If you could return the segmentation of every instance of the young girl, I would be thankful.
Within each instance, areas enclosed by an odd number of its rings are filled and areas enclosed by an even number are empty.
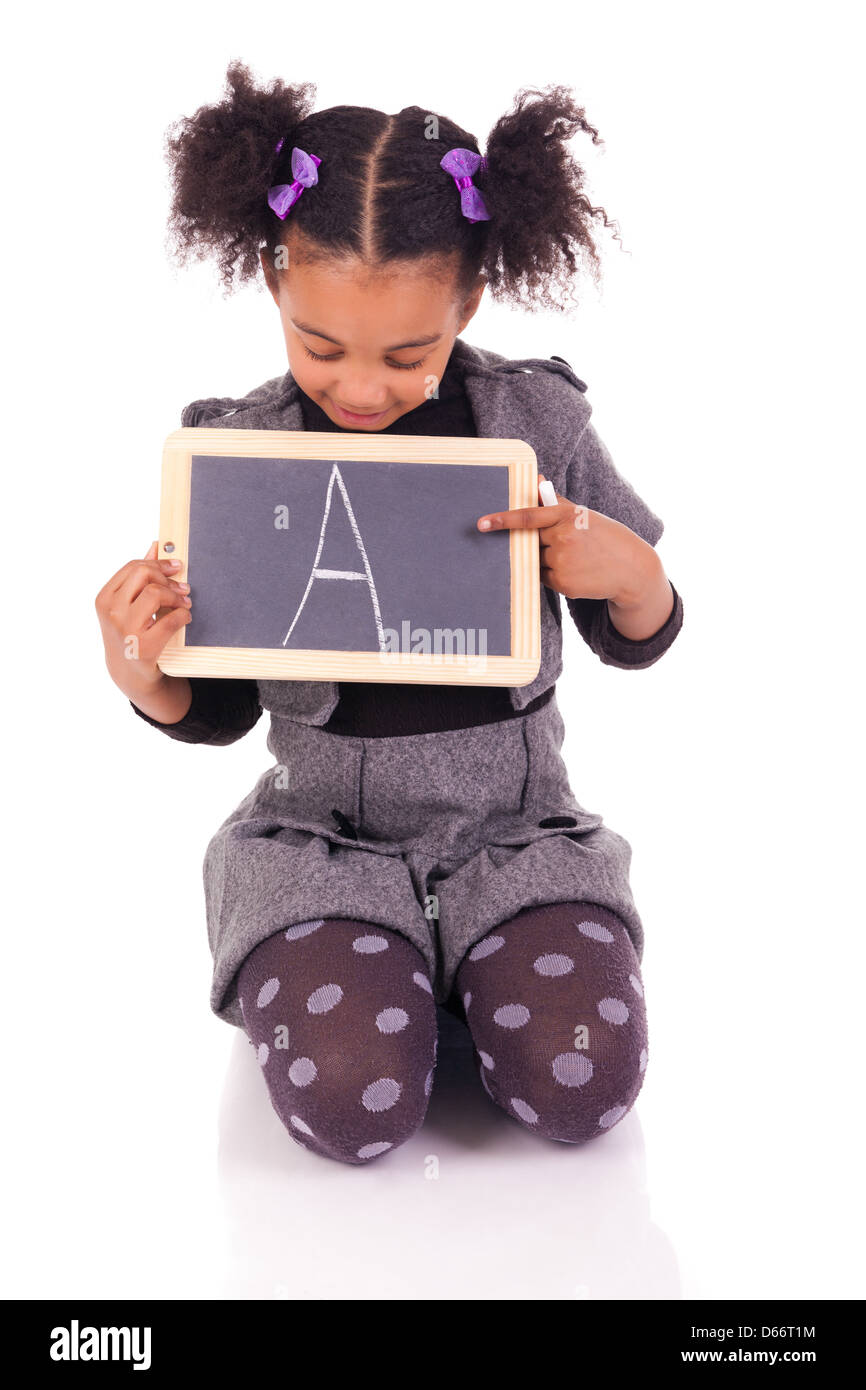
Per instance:
[[[577,1144],[611,1130],[637,1099],[647,1064],[647,1027],[640,971],[644,933],[628,884],[630,845],[575,799],[560,751],[564,730],[554,691],[561,664],[561,595],[584,640],[605,664],[646,668],[668,649],[682,625],[682,604],[654,551],[663,524],[620,475],[589,419],[585,385],[561,358],[513,360],[460,339],[487,285],[502,299],[553,305],[583,256],[598,271],[591,221],[606,214],[589,203],[567,143],[579,130],[599,138],[567,89],[521,93],[512,112],[494,125],[482,159],[474,137],[450,121],[413,106],[393,115],[345,105],[314,113],[309,85],[257,87],[243,65],[231,64],[225,100],[178,123],[168,140],[174,192],[171,226],[178,256],[214,254],[226,288],[262,273],[281,317],[290,369],[242,397],[199,400],[182,411],[182,425],[522,438],[532,446],[557,503],[477,518],[479,531],[527,525],[540,530],[542,667],[531,685],[506,688],[167,677],[155,664],[166,640],[190,619],[193,595],[156,548],[119,569],[96,598],[110,674],[140,717],[176,740],[224,745],[240,738],[269,709],[268,747],[276,761],[210,840],[203,864],[208,930],[214,965],[211,1006],[218,1017],[247,1031],[273,1104],[293,1140],[319,1155],[359,1165],[396,1148],[421,1126],[432,1087],[437,1053],[437,1003],[466,1022],[486,1093],[516,1122],[544,1138]],[[138,660],[125,659],[134,635]]]

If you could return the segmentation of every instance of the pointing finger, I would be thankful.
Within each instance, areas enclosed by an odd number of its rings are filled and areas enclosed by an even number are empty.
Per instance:
[[[566,499],[562,499],[555,505],[519,508],[487,515],[477,520],[477,529],[483,531],[509,529],[541,529],[549,527],[565,519],[571,520],[582,509]]]

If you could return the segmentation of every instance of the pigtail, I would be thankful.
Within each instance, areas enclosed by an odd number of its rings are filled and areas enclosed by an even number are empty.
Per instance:
[[[516,95],[514,109],[495,124],[486,145],[487,171],[476,179],[490,213],[482,265],[492,297],[526,306],[565,309],[577,268],[584,264],[597,284],[600,273],[600,260],[593,236],[593,218],[601,217],[606,228],[617,228],[602,208],[593,207],[584,190],[585,172],[566,146],[579,131],[590,135],[594,145],[604,144],[568,88],[556,86],[543,92],[525,88]],[[564,303],[558,292],[568,292]]]
[[[168,224],[168,248],[179,262],[215,256],[225,291],[230,292],[236,283],[255,278],[260,268],[258,248],[266,238],[272,216],[267,205],[267,189],[275,181],[276,169],[285,165],[293,142],[292,132],[311,111],[315,90],[314,84],[303,82],[290,87],[277,78],[268,87],[257,87],[248,69],[237,60],[227,66],[225,99],[213,105],[200,107],[193,116],[175,121],[166,133],[165,152],[170,169],[172,201]],[[284,145],[279,155],[275,147],[282,138]]]
[[[411,106],[391,116],[367,107],[338,106],[313,114],[314,83],[257,85],[246,66],[236,60],[227,66],[225,99],[171,125],[165,139],[173,192],[167,247],[180,262],[214,256],[226,292],[259,275],[261,246],[273,251],[288,229],[268,207],[267,192],[273,184],[292,183],[291,150],[295,144],[323,160],[316,192],[297,200],[288,230],[302,233],[302,242],[318,256],[354,257],[375,267],[429,256],[458,259],[458,292],[464,299],[482,276],[493,298],[526,307],[566,308],[578,269],[586,266],[596,283],[600,277],[600,260],[593,234],[596,217],[618,234],[603,208],[594,207],[584,191],[585,173],[567,146],[576,133],[588,134],[596,146],[603,143],[568,87],[519,90],[511,112],[496,122],[485,145],[486,164],[473,176],[490,218],[473,223],[463,216],[453,180],[441,170],[441,156],[453,147],[481,151],[474,135],[440,115],[433,136],[430,112]]]

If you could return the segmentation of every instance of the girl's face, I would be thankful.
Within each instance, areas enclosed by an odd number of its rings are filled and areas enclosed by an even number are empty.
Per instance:
[[[445,274],[431,262],[375,274],[359,269],[357,263],[303,264],[288,254],[289,267],[276,272],[265,250],[261,257],[266,281],[280,312],[291,372],[300,387],[338,427],[364,431],[382,430],[432,396],[445,370],[455,339],[474,315],[483,293],[484,281],[464,303],[455,303],[454,268]]]

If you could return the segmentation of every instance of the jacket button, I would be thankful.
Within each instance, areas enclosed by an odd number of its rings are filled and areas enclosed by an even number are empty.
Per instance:
[[[541,820],[538,824],[540,828],[558,828],[563,827],[576,826],[577,822],[575,818],[571,816],[553,816]]]
[[[567,367],[572,374],[575,383],[579,390],[583,392],[587,391],[587,384],[578,377],[569,363],[564,359],[558,356],[553,355],[550,360],[558,361]]]
[[[332,815],[340,832],[345,838],[355,839],[359,838],[357,832],[349,820],[338,809],[332,809]]]

